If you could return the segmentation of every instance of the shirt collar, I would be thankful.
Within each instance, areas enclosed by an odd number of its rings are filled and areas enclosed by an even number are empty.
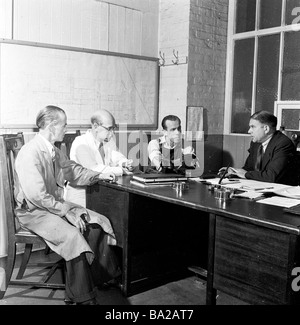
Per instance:
[[[88,135],[92,138],[97,148],[99,148],[99,147],[101,143],[102,142],[98,141],[94,136],[93,137],[92,130],[90,129],[86,131]],[[104,141],[103,144],[104,146]]]
[[[39,133],[37,135],[42,139],[46,146],[52,158],[53,157],[55,156],[55,151],[53,145],[43,136]]]
[[[176,144],[172,147],[169,145],[166,139],[166,136],[164,135],[160,138],[160,142],[163,146],[164,145],[165,148],[169,149],[173,149],[177,146]]]
[[[272,136],[260,144],[263,146],[263,151],[265,152],[268,145],[273,136]]]

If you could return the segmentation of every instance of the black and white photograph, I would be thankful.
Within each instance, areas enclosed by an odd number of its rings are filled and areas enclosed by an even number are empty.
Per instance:
[[[300,0],[0,0],[0,308],[12,305],[98,306],[98,320],[201,320],[207,306],[300,305]]]

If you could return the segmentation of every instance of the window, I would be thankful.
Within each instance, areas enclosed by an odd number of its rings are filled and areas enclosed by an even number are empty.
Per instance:
[[[300,0],[234,0],[229,2],[228,46],[226,92],[225,121],[225,133],[242,134],[247,134],[249,119],[254,112],[264,109],[274,113],[274,106],[276,101],[300,101]]]
[[[300,130],[300,102],[294,101],[279,101],[275,103],[275,111],[276,115],[278,118],[278,124],[279,126],[283,125],[284,126],[286,131],[296,131]]]

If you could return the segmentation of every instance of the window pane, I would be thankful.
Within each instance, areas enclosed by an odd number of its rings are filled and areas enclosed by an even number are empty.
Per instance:
[[[274,27],[281,26],[282,6],[282,0],[262,0],[260,3],[260,29],[270,28]]]
[[[282,109],[282,116],[281,123],[285,128],[287,130],[300,130],[299,125],[300,117],[300,113],[299,109]]]
[[[256,8],[256,0],[238,0],[237,3],[237,8],[236,29],[236,33],[240,33],[255,30]]]
[[[286,13],[286,23],[287,25],[291,25],[294,21],[294,23],[298,23],[299,22],[299,18],[297,22],[295,19],[300,16],[300,0],[287,0]]]
[[[241,40],[235,42],[234,58],[233,85],[232,117],[232,133],[247,133],[249,123],[249,119],[251,115],[252,101],[253,79],[254,50],[254,38],[249,39]]]
[[[275,35],[260,37],[258,43],[258,58],[257,79],[256,100],[255,111],[266,110],[272,113],[274,112],[274,103],[278,98],[278,83],[279,61],[280,34]]]
[[[282,100],[300,100],[300,32],[285,33],[284,58],[284,63],[282,77],[283,78],[282,85]]]

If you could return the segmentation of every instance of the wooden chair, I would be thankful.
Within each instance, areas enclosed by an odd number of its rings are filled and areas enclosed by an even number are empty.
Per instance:
[[[29,231],[22,229],[18,223],[14,213],[15,204],[14,195],[14,165],[15,159],[24,142],[24,138],[22,132],[14,135],[0,135],[0,166],[2,175],[4,200],[5,204],[5,213],[7,222],[8,242],[8,253],[6,267],[5,271],[6,275],[6,281],[4,285],[4,291],[1,287],[0,295],[0,299],[3,298],[7,289],[8,285],[23,285],[40,288],[62,289],[66,288],[64,284],[56,284],[48,283],[49,278],[53,275],[57,268],[61,266],[61,262],[46,262],[34,264],[28,264],[34,244],[45,244],[44,240],[37,235]],[[27,266],[41,266],[49,268],[50,266],[50,271],[45,275],[41,281],[32,282],[21,280],[11,280],[15,263],[16,255],[16,247],[17,243],[25,244],[25,249],[19,271],[15,279],[22,279]]]
[[[70,158],[70,152],[72,143],[77,136],[81,135],[81,134],[80,130],[76,130],[76,132],[74,133],[66,133],[62,142],[55,142],[55,146],[64,151],[66,155]]]

